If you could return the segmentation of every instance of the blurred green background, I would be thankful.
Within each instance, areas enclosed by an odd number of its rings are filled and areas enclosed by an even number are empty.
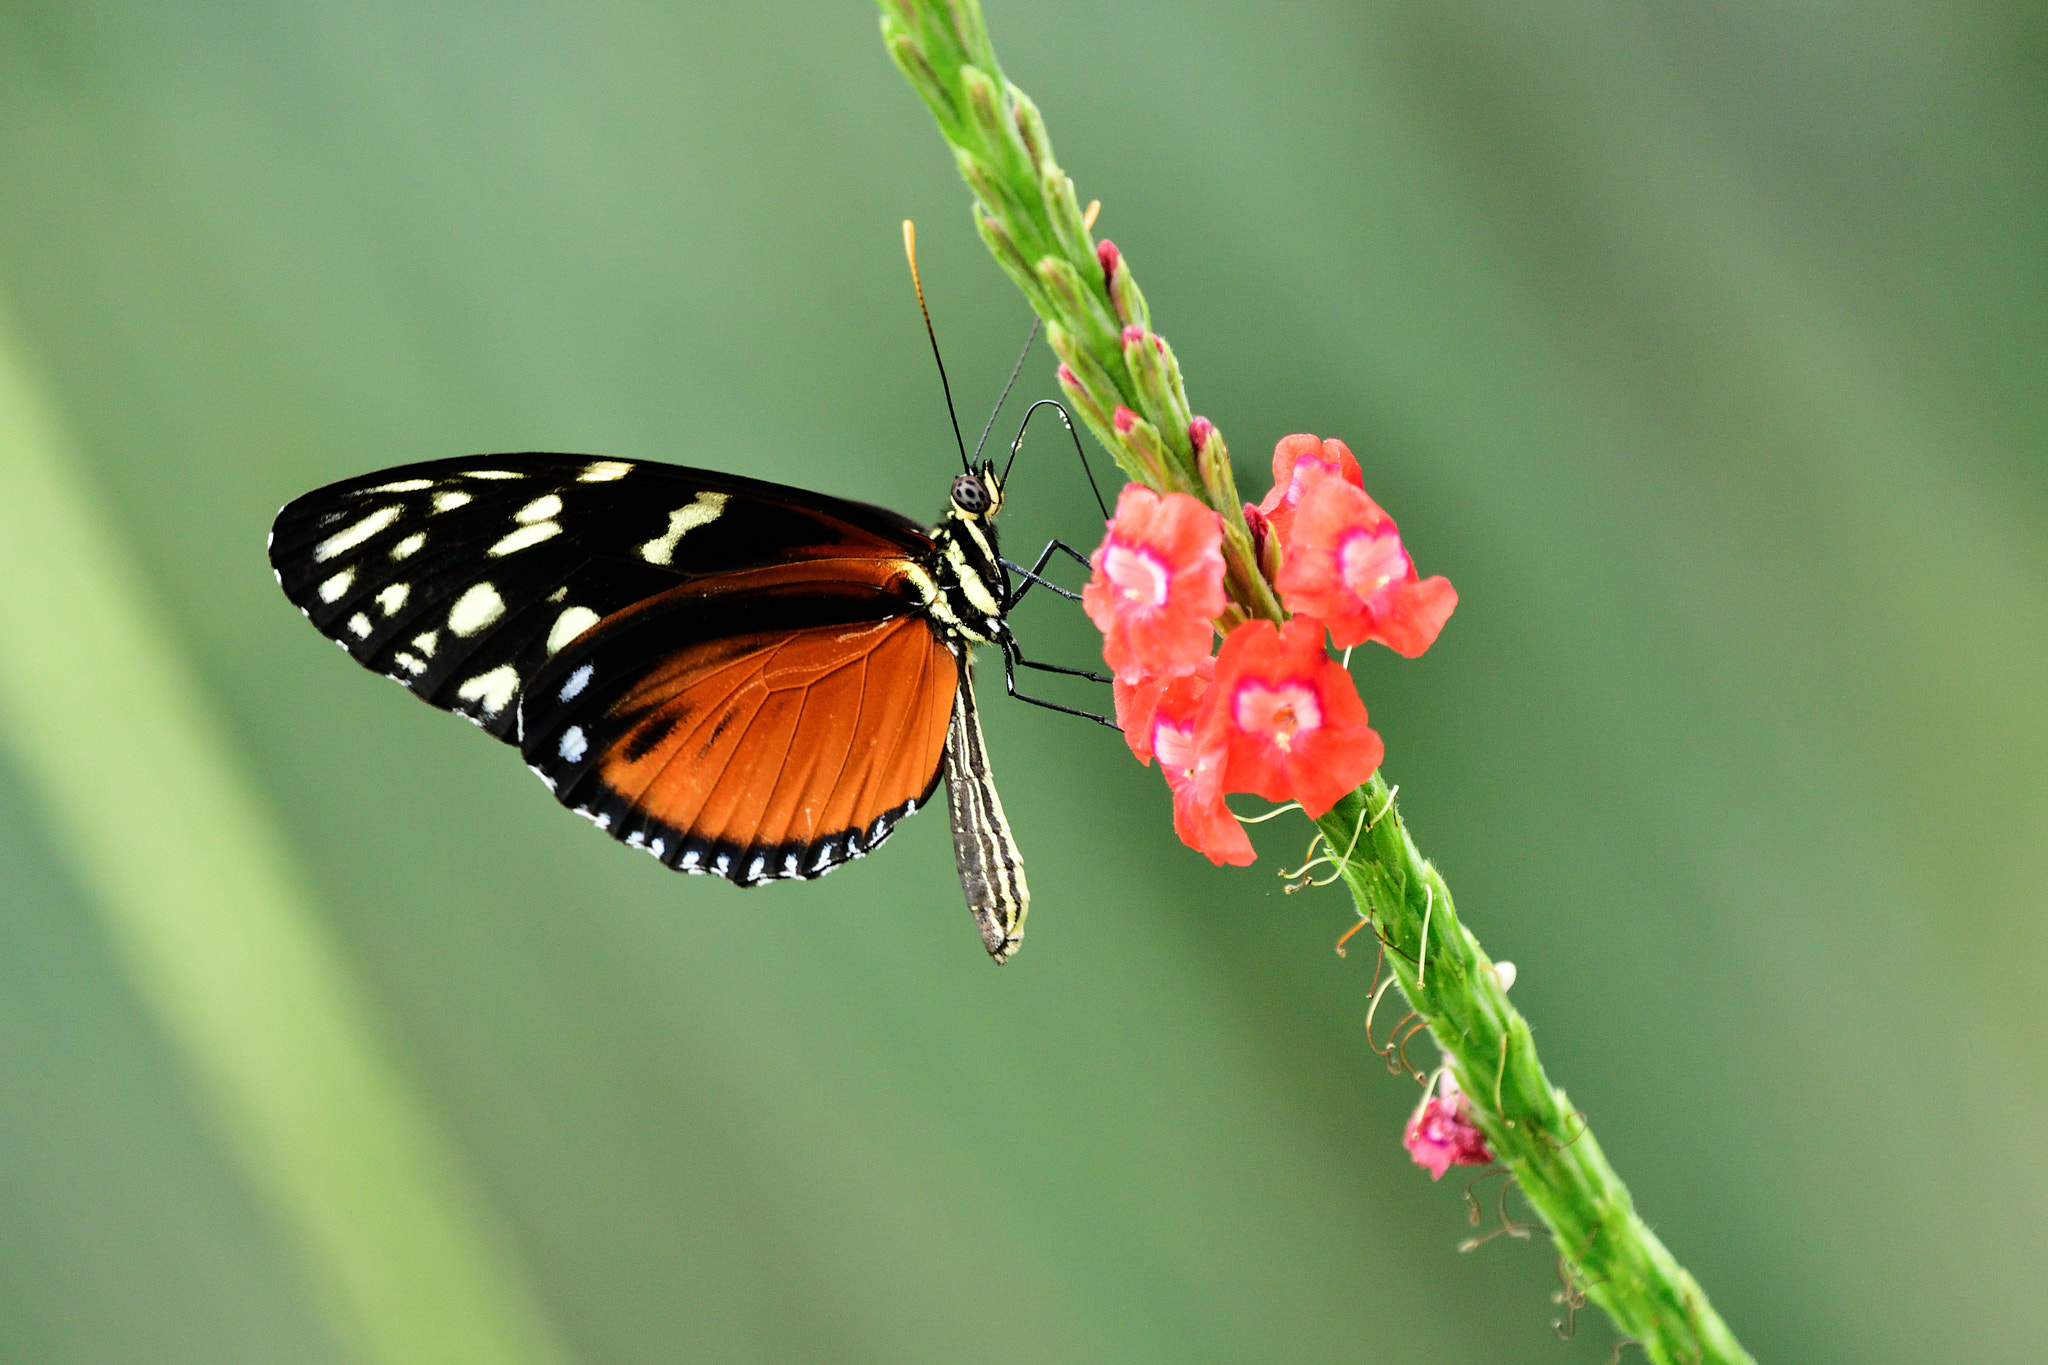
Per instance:
[[[965,189],[859,0],[713,5],[156,5],[0,2],[0,339],[56,432],[45,445],[110,540],[6,558],[8,599],[55,603],[96,562],[194,680],[182,714],[253,815],[194,865],[269,858],[361,1016],[360,1038],[428,1139],[474,1261],[571,1361],[1604,1361],[1613,1338],[1594,1312],[1560,1345],[1551,1253],[1503,1239],[1462,1257],[1461,1179],[1425,1180],[1397,1144],[1414,1086],[1386,1075],[1361,1036],[1370,958],[1329,952],[1352,915],[1340,892],[1279,893],[1306,829],[1266,824],[1257,868],[1218,872],[1174,842],[1160,781],[1092,727],[991,700],[988,737],[1036,894],[1026,950],[994,970],[961,907],[942,817],[911,821],[885,852],[821,883],[748,892],[667,873],[561,813],[507,751],[341,660],[275,591],[262,542],[275,508],[307,487],[380,466],[473,451],[557,449],[717,466],[936,515],[955,459],[896,239],[911,216],[964,423],[980,424],[1029,318],[970,230]],[[995,43],[1140,280],[1255,497],[1275,438],[1301,429],[1348,439],[1421,564],[1459,586],[1461,610],[1426,660],[1363,652],[1356,669],[1413,828],[1491,953],[1513,960],[1547,1065],[1593,1120],[1640,1207],[1763,1361],[2036,1360],[2047,1333],[2048,933],[2048,21],[2036,5],[990,3]],[[63,638],[17,669],[0,762],[0,1358],[25,1361],[347,1361],[372,1357],[298,1216],[265,1186],[249,1142],[105,888],[149,882],[148,836],[201,808],[125,768],[173,683]],[[1004,530],[1013,551],[1100,524],[1051,429],[1021,459]],[[1078,612],[1034,601],[1019,625],[1042,656],[1080,658],[1090,641]],[[0,450],[0,497],[18,501],[19,445]]]

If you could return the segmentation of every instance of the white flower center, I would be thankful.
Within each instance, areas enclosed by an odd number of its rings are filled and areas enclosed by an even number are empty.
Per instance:
[[[1314,688],[1301,683],[1284,683],[1275,688],[1256,682],[1247,682],[1238,687],[1233,698],[1233,719],[1240,730],[1248,734],[1269,736],[1284,751],[1290,750],[1295,736],[1319,727],[1321,723],[1320,704]]]
[[[1177,787],[1197,767],[1198,753],[1192,721],[1178,725],[1166,719],[1156,719],[1152,739],[1154,752],[1170,784]]]
[[[1147,549],[1112,543],[1105,555],[1103,565],[1105,575],[1125,599],[1136,604],[1158,607],[1165,606],[1171,585],[1171,570],[1154,553]]]
[[[1343,541],[1339,550],[1340,574],[1346,589],[1361,599],[1369,598],[1395,580],[1405,577],[1408,567],[1408,560],[1397,533],[1390,526],[1376,533],[1363,529],[1352,532]]]

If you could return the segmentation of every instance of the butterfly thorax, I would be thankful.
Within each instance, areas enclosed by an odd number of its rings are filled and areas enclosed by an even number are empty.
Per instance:
[[[1004,616],[1011,585],[999,557],[997,534],[993,519],[1001,504],[1000,484],[991,466],[985,465],[979,473],[964,474],[955,480],[947,515],[930,531],[935,550],[929,591],[919,585],[926,613],[949,641],[964,645],[993,643],[1005,633]]]

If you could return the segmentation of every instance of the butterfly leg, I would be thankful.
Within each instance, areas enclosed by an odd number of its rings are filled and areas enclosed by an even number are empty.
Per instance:
[[[1113,729],[1121,729],[1113,721],[1101,715],[1028,695],[1018,691],[1015,676],[1015,667],[1020,666],[1100,681],[1109,681],[1099,675],[1053,665],[1037,664],[1023,658],[1021,651],[1012,637],[1005,635],[998,642],[1003,654],[1006,691],[1012,698],[1069,715],[1091,720]]]
[[[1002,561],[1003,567],[1017,573],[1025,579],[1025,583],[1012,594],[1005,606],[1006,612],[1020,602],[1033,585],[1041,586],[1069,600],[1081,601],[1079,594],[1063,588],[1042,577],[1043,571],[1055,552],[1063,552],[1083,567],[1092,567],[1089,560],[1064,542],[1054,539],[1043,550],[1032,567],[1028,569],[1019,564],[1006,560]]]

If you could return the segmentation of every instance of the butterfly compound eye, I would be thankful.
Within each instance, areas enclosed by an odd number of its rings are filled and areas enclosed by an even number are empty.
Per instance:
[[[987,487],[978,475],[962,474],[954,480],[951,490],[951,500],[960,511],[972,515],[981,515],[987,512],[992,504]]]

